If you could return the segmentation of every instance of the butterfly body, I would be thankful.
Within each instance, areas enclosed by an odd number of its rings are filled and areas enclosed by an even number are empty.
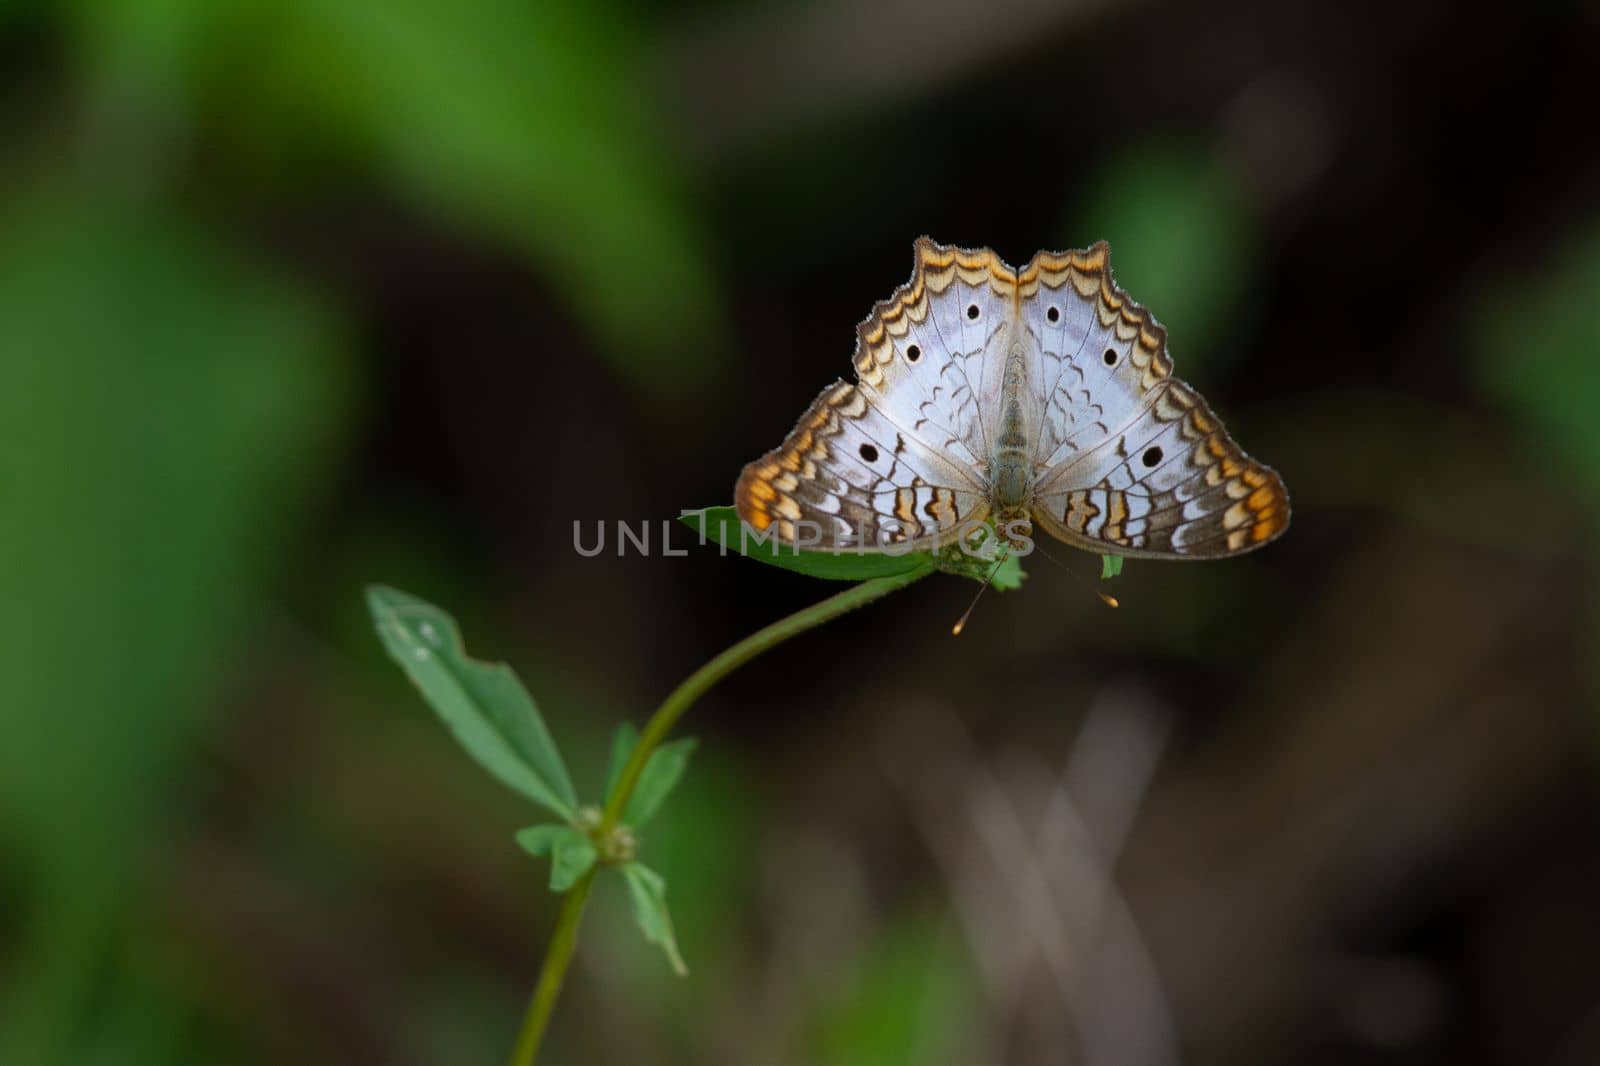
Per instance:
[[[919,239],[913,277],[858,326],[854,384],[841,381],[823,391],[780,447],[745,467],[734,494],[743,521],[797,546],[874,551],[933,549],[950,544],[975,524],[991,520],[1002,537],[1017,543],[1036,525],[1073,546],[1102,553],[1167,558],[1216,558],[1254,549],[1281,533],[1288,523],[1288,497],[1276,473],[1242,453],[1198,394],[1172,375],[1164,328],[1111,281],[1108,245],[1064,253],[1039,253],[1019,272],[988,251],[948,247]]]
[[[1027,510],[1031,502],[1035,470],[1024,402],[1027,379],[1026,358],[1022,340],[1014,335],[1007,354],[1001,391],[1002,409],[1000,428],[988,468],[989,483],[986,487],[996,514],[997,526],[1027,519]]]

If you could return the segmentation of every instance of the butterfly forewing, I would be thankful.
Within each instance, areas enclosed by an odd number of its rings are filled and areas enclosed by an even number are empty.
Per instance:
[[[999,377],[989,350],[1010,319],[1015,289],[1015,277],[998,259],[942,248],[925,239],[917,243],[913,277],[860,324],[854,364],[860,386],[873,404],[902,429],[970,471],[974,485],[981,487],[989,456],[987,422]]]
[[[1041,479],[1126,426],[1149,401],[1152,389],[1171,372],[1164,352],[1164,331],[1109,283],[1109,248],[1102,242],[1083,252],[1037,255],[1022,275],[1024,295],[1018,313],[1025,330],[1040,337],[1043,369],[1042,415],[1035,433],[1035,463]],[[1051,323],[1052,310],[1059,316],[1059,323]]]
[[[986,480],[989,451],[984,409],[999,386],[991,350],[1008,328],[1015,302],[1015,274],[991,253],[969,253],[918,240],[912,277],[857,327],[856,384],[840,383],[823,392],[779,448],[746,467],[734,494],[742,518],[759,530],[773,529],[786,541],[800,537],[819,546],[916,549],[949,543],[962,523],[985,518],[990,509]]]

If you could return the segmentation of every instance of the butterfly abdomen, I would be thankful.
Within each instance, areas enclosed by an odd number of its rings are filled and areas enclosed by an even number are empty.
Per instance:
[[[1031,500],[1032,486],[1032,470],[1026,448],[1013,448],[1002,445],[996,451],[991,464],[991,489],[994,505],[997,511],[1002,513],[1025,509]]]
[[[1027,380],[1024,354],[1020,340],[1014,340],[1009,351],[1002,386],[1003,401],[1000,433],[996,440],[990,464],[990,485],[995,509],[1002,518],[1010,514],[1025,514],[1032,495],[1033,477],[1032,450],[1027,436],[1021,397]]]

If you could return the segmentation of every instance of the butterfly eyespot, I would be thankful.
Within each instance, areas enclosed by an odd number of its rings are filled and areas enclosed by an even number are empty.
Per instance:
[[[919,359],[921,354],[920,347],[915,344],[911,344],[905,351],[905,356],[908,362],[914,363]]]
[[[1060,310],[1056,307],[1052,306],[1047,310],[1046,317],[1052,324],[1060,320]]]
[[[975,304],[970,304],[967,309],[966,315],[969,320],[976,320],[979,316],[979,307]]]
[[[878,451],[872,444],[864,443],[859,446],[859,453],[862,459],[869,463],[875,463],[878,458]]]
[[[1110,367],[1116,365],[1118,359],[1118,355],[1114,349],[1108,348],[1103,352],[1103,361],[1106,366]]]
[[[1143,465],[1147,468],[1153,467],[1159,463],[1163,456],[1163,450],[1158,446],[1151,446],[1145,450],[1141,458]]]

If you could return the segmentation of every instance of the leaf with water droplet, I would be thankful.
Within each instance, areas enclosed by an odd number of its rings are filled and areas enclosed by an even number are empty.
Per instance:
[[[471,756],[500,781],[564,818],[571,819],[576,814],[577,798],[567,768],[534,702],[512,670],[503,663],[485,663],[466,657],[455,621],[447,613],[421,599],[392,588],[374,585],[366,590],[369,606],[382,642]]]

